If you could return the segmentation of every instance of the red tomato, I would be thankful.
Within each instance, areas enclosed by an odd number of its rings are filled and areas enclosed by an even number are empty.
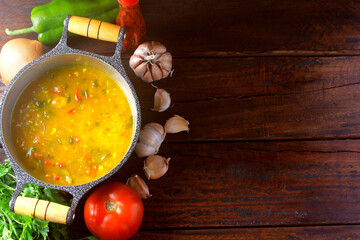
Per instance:
[[[87,228],[96,236],[103,240],[123,240],[128,239],[138,231],[142,221],[144,208],[142,201],[137,193],[132,188],[125,184],[120,182],[114,182],[102,186],[93,192],[86,201],[84,209],[84,217]]]

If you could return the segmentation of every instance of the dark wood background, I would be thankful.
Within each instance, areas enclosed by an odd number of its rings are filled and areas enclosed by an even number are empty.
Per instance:
[[[128,60],[133,52],[123,52],[123,63],[140,99],[143,118],[141,123],[158,122],[162,124],[175,113],[182,116],[190,121],[190,132],[168,135],[160,150],[161,155],[172,158],[169,171],[164,177],[147,182],[153,196],[145,201],[145,213],[141,229],[132,239],[360,239],[360,22],[360,2],[352,0],[347,1],[321,0],[314,1],[236,0],[219,1],[209,0],[141,0],[140,4],[147,24],[148,40],[156,40],[165,44],[174,57],[174,76],[154,83],[171,93],[173,107],[162,113],[151,112],[155,88],[137,78],[129,67]],[[0,47],[12,38],[4,33],[5,26],[14,29],[30,26],[30,10],[46,0],[19,1],[0,1]],[[111,55],[115,47],[113,43],[106,43],[79,37],[69,41],[71,47],[107,55]],[[133,156],[112,180],[124,181],[134,172],[144,177],[142,170],[142,159]],[[77,208],[75,223],[71,227],[73,235],[88,235],[82,216],[83,201]],[[36,39],[36,34],[28,34],[21,37]],[[6,158],[1,150],[1,160]]]

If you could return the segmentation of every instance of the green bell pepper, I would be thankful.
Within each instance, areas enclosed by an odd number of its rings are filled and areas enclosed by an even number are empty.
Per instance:
[[[46,45],[51,46],[55,45],[60,40],[63,29],[63,22],[68,14],[76,16],[86,17],[96,19],[101,21],[115,23],[119,10],[119,4],[117,0],[54,0],[46,4],[34,7],[31,12],[31,19],[33,26],[26,28],[12,31],[6,28],[6,33],[9,35],[16,35],[34,32],[38,33],[38,37],[39,41]]]

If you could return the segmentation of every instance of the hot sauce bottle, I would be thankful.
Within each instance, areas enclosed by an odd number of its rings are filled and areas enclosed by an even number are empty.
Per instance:
[[[145,41],[146,35],[146,25],[143,17],[141,11],[139,4],[139,0],[118,0],[119,4],[119,13],[116,20],[116,24],[125,27],[125,31],[126,35],[123,44],[123,50],[135,50],[139,44]]]

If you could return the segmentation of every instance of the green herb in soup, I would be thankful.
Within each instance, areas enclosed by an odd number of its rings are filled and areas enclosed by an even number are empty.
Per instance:
[[[128,150],[132,136],[133,128],[133,118],[127,98],[118,84],[105,73],[90,67],[78,65],[57,68],[48,72],[30,84],[21,95],[15,107],[12,118],[12,134],[16,149],[24,166],[29,173],[42,181],[57,185],[78,185],[92,181],[106,174],[118,164]]]

